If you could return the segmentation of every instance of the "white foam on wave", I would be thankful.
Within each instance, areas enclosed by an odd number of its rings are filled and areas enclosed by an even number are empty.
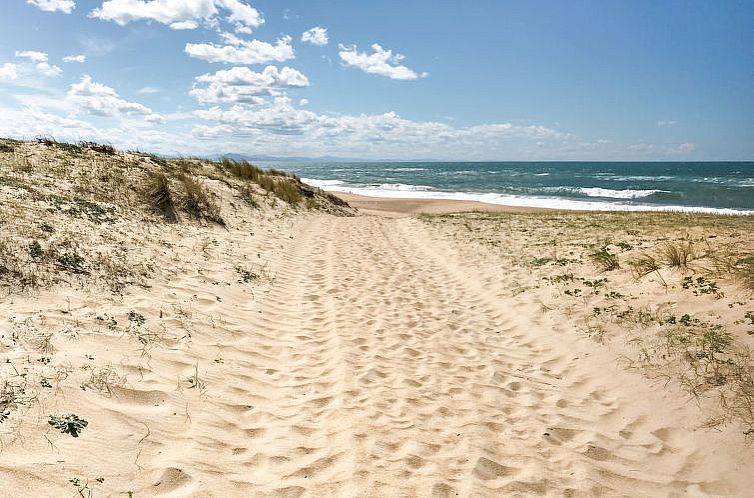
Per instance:
[[[381,188],[392,184],[368,187],[354,187],[345,185],[341,180],[324,180],[302,179],[305,183],[329,191],[351,193],[371,197],[379,197],[409,199],[428,199],[473,201],[498,205],[585,211],[668,211],[736,215],[754,215],[754,210],[692,206],[633,204],[628,204],[619,202],[583,200],[562,198],[533,196],[524,196],[490,193],[445,192],[414,188],[419,186],[407,186],[415,189],[404,188],[400,190]]]
[[[341,180],[322,180],[318,179],[302,178],[302,182],[315,187],[324,189],[326,190],[331,187],[335,187],[346,183]]]
[[[574,190],[589,197],[597,197],[623,199],[634,199],[647,197],[657,193],[665,192],[666,193],[670,191],[655,189],[638,190],[630,189],[626,189],[618,190],[595,187],[585,187],[581,188],[577,188]]]

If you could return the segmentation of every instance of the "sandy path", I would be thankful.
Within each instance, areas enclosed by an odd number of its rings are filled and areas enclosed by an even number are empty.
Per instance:
[[[149,291],[126,296],[120,311],[141,310],[149,328],[175,337],[145,351],[118,331],[82,332],[77,340],[60,339],[55,356],[71,362],[70,371],[88,363],[82,352],[113,361],[129,377],[126,384],[98,395],[76,388],[27,414],[26,443],[9,445],[0,454],[1,496],[20,496],[21,490],[36,489],[35,496],[72,496],[71,476],[83,476],[95,489],[95,496],[161,496],[377,497],[550,495],[555,496],[677,496],[742,495],[754,485],[741,435],[695,430],[700,415],[684,396],[621,369],[609,349],[584,338],[561,316],[542,312],[526,293],[512,297],[504,277],[526,269],[501,268],[434,232],[418,219],[363,216],[348,218],[315,215],[274,221],[251,236],[241,229],[226,236],[205,260],[196,260],[197,242],[186,238],[177,248],[197,268],[172,268],[175,277]],[[38,435],[46,428],[47,414],[74,411],[91,421],[81,439],[48,432],[54,448]],[[97,295],[74,297],[65,315],[47,310],[53,325],[69,316],[94,316],[104,304]],[[233,264],[241,257],[264,261],[266,280],[239,285]],[[171,252],[159,264],[171,268]],[[62,483],[49,478],[53,468]],[[100,486],[93,477],[106,477]]]
[[[247,472],[237,482],[260,493],[288,496],[495,496],[503,493],[664,495],[684,492],[733,493],[721,467],[734,463],[722,457],[710,462],[699,454],[706,436],[675,428],[683,403],[666,400],[604,358],[579,361],[587,352],[570,349],[569,340],[551,337],[554,329],[531,321],[517,303],[496,296],[475,277],[446,257],[439,242],[427,238],[416,220],[363,217],[349,219],[320,217],[297,233],[289,251],[280,256],[272,291],[260,301],[259,312],[248,323],[248,333],[233,346],[243,357],[244,372],[227,378],[228,385],[250,408],[235,423],[246,438],[237,452]]]

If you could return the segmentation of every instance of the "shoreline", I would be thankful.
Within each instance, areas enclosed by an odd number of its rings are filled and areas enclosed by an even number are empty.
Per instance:
[[[463,200],[443,199],[374,197],[344,192],[325,190],[342,199],[363,213],[370,214],[378,214],[384,216],[406,216],[420,214],[444,214],[467,211],[502,212],[507,213],[529,213],[563,211],[568,211],[552,208],[523,207]]]
[[[468,211],[476,211],[510,213],[542,213],[546,212],[589,213],[656,213],[703,214],[715,216],[741,216],[745,217],[754,216],[754,211],[746,211],[724,208],[708,208],[673,206],[662,206],[639,209],[609,209],[610,204],[605,204],[606,209],[576,209],[564,207],[545,207],[502,204],[472,200],[428,198],[416,197],[399,197],[371,196],[323,188],[323,190],[344,200],[361,211],[370,214],[392,215],[404,216],[420,214],[444,214]]]

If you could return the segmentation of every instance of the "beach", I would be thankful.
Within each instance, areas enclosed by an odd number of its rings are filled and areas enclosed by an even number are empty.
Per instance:
[[[0,414],[0,496],[308,496],[746,496],[753,485],[751,361],[754,321],[749,257],[754,249],[752,217],[672,213],[615,213],[538,210],[432,200],[393,200],[341,195],[346,204],[291,177],[257,172],[241,163],[166,159],[131,153],[105,153],[56,145],[8,142],[0,172],[0,249],[3,255],[0,302]],[[678,266],[670,259],[671,247],[680,252]],[[198,203],[195,183],[207,198]]]

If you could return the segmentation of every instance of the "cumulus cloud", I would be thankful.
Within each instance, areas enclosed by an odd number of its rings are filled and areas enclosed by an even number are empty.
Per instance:
[[[301,40],[303,42],[307,42],[319,46],[324,46],[328,44],[328,36],[327,29],[322,27],[317,26],[310,29],[302,33]]]
[[[60,75],[63,71],[58,66],[49,64],[48,61],[48,54],[43,52],[35,51],[16,51],[14,55],[18,58],[27,59],[33,64],[33,71],[46,77],[55,77]],[[28,64],[26,67],[27,73],[30,72]]]
[[[0,65],[0,81],[9,81],[18,79],[17,67],[14,63],[5,63],[2,65]]]
[[[221,19],[234,25],[236,31],[243,33],[249,33],[264,23],[264,19],[256,9],[239,0],[105,0],[100,7],[93,10],[89,15],[91,17],[114,22],[122,26],[134,21],[144,20],[159,22],[177,30],[195,29],[202,23],[212,27],[216,26]]]
[[[62,58],[63,62],[70,63],[83,63],[87,60],[85,55],[68,55],[70,56],[65,56]]]
[[[48,12],[54,12],[59,11],[68,14],[70,14],[76,5],[74,0],[27,0],[26,3],[37,7],[41,10]]]
[[[236,67],[226,70],[220,70],[213,74],[205,74],[196,78],[194,87],[190,92],[198,101],[205,104],[228,103],[237,103],[260,104],[264,102],[263,97],[282,95],[283,90],[293,88],[300,88],[308,86],[309,82],[305,75],[294,69],[287,67],[279,68],[272,66],[268,66],[261,72],[255,72],[246,67]]]
[[[46,77],[56,77],[60,75],[63,71],[59,67],[55,65],[51,65],[45,61],[40,63],[36,64],[35,69],[41,74]]]
[[[15,57],[20,58],[26,58],[33,62],[39,63],[48,61],[48,54],[43,52],[35,51],[15,51]]]
[[[367,73],[385,76],[392,79],[401,80],[414,80],[422,77],[426,77],[427,73],[418,73],[399,63],[406,57],[400,54],[395,54],[390,50],[386,50],[380,45],[375,43],[371,47],[374,53],[368,54],[365,52],[358,52],[356,46],[347,47],[341,44],[339,54],[342,61],[348,66],[355,67],[360,69]]]
[[[227,45],[219,45],[207,43],[187,43],[184,50],[189,56],[211,62],[220,62],[238,64],[260,64],[274,61],[281,62],[294,58],[294,51],[291,45],[291,36],[285,36],[277,40],[274,45],[260,40],[242,40],[232,35],[224,34]]]
[[[104,117],[139,116],[151,122],[160,122],[164,119],[143,104],[123,100],[113,88],[93,81],[89,75],[84,75],[78,83],[72,84],[67,94],[68,98],[88,114]]]
[[[229,140],[242,150],[243,144],[254,143],[254,147],[264,147],[265,153],[314,155],[335,154],[374,158],[441,157],[448,158],[479,158],[480,152],[489,156],[501,153],[513,143],[533,144],[537,141],[545,141],[550,144],[569,139],[568,135],[543,126],[521,126],[508,123],[482,125],[467,127],[454,127],[444,123],[429,121],[417,121],[404,118],[394,112],[366,115],[336,115],[320,114],[294,106],[288,97],[280,96],[263,106],[234,105],[227,109],[217,106],[195,112],[196,117],[213,123],[196,125],[192,133],[200,140]]]

